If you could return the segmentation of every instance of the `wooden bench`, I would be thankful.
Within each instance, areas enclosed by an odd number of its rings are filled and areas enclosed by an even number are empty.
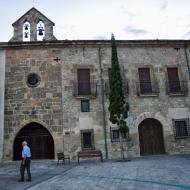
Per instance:
[[[79,164],[79,159],[82,158],[98,157],[100,157],[100,158],[103,163],[103,159],[102,152],[99,150],[82,150],[84,151],[79,151],[78,154],[78,162]]]
[[[65,165],[65,160],[68,160],[70,165],[70,156],[68,155],[64,155],[64,153],[60,152],[61,153],[57,153],[57,158],[58,160],[57,165],[58,165],[60,160],[62,160],[62,165],[64,163]]]

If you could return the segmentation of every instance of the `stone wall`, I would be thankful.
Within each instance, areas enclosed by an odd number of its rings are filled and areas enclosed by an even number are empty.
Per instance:
[[[2,161],[3,153],[4,137],[4,91],[5,75],[5,51],[0,51],[0,162]]]
[[[185,57],[184,48],[177,49],[172,47],[123,47],[118,45],[118,56],[121,67],[123,78],[129,82],[129,94],[127,98],[130,105],[130,111],[128,121],[130,129],[130,135],[131,141],[127,143],[128,145],[127,152],[128,156],[139,156],[140,154],[138,126],[142,121],[148,118],[153,118],[157,120],[162,124],[164,140],[165,150],[167,154],[182,153],[190,152],[190,139],[175,139],[173,129],[172,119],[178,119],[189,118],[190,113],[189,106],[189,94],[176,96],[169,96],[166,92],[167,67],[178,67],[180,80],[189,81],[187,65]],[[80,99],[73,98],[71,83],[74,80],[76,73],[73,71],[77,68],[92,68],[91,74],[100,85],[100,73],[98,53],[98,47],[92,47],[87,46],[83,47],[69,47],[62,50],[61,57],[63,61],[63,105],[65,114],[63,114],[64,126],[64,134],[69,130],[68,136],[65,136],[64,141],[65,151],[70,153],[75,158],[77,151],[81,149],[81,145],[80,130],[89,129],[94,129],[95,137],[95,147],[102,150],[105,156],[102,110],[100,88],[98,88],[98,95],[95,99],[90,99],[90,105],[91,109],[89,113],[84,113],[80,112]],[[160,93],[158,95],[146,96],[137,96],[136,84],[138,81],[138,67],[149,67],[151,71],[151,79],[154,81],[158,81]],[[106,101],[106,114],[109,158],[118,158],[120,154],[119,142],[111,142],[110,137],[110,127],[114,126],[109,122],[108,101],[105,95]],[[101,48],[101,60],[103,67],[103,75],[104,81],[108,81],[108,70],[111,65],[111,48],[108,46]]]
[[[78,44],[74,44],[67,42],[61,46],[47,47],[37,46],[35,47],[7,50],[6,55],[6,88],[5,111],[5,149],[4,154],[6,159],[10,159],[12,155],[13,141],[18,131],[28,123],[33,122],[40,123],[50,131],[55,141],[55,152],[62,151],[70,154],[73,159],[75,159],[78,151],[81,150],[81,130],[94,129],[94,134],[95,148],[102,150],[105,158],[103,115],[100,82],[100,60],[103,68],[102,75],[105,82],[108,80],[108,70],[111,66],[111,49],[110,44],[90,44],[86,43]],[[130,108],[128,122],[130,130],[130,140],[127,144],[127,156],[140,156],[140,151],[138,127],[142,121],[148,118],[153,118],[159,121],[163,128],[164,145],[166,153],[170,154],[190,152],[190,138],[180,139],[175,139],[173,129],[172,119],[180,119],[189,118],[190,112],[189,108],[190,104],[189,91],[186,95],[171,96],[166,93],[167,67],[178,67],[180,80],[188,81],[188,89],[190,88],[187,63],[183,46],[176,48],[175,44],[166,46],[162,45],[123,45],[118,43],[118,54],[121,71],[124,80],[129,82],[129,93],[126,97],[130,104]],[[89,96],[77,97],[73,95],[73,83],[77,78],[77,68],[89,68],[91,73],[90,80],[97,82],[97,96]],[[136,84],[139,80],[138,75],[138,68],[145,67],[150,68],[152,81],[158,81],[160,93],[149,96],[139,96],[137,93]],[[104,91],[106,114],[106,120],[108,151],[109,158],[120,158],[120,148],[118,142],[111,142],[110,133],[110,128],[115,126],[109,122],[108,99]],[[35,88],[29,88],[26,83],[26,79],[29,73],[37,73],[41,79],[39,86]],[[88,99],[90,102],[90,112],[81,112],[81,99]],[[57,57],[61,60],[57,62],[53,59]],[[190,49],[187,50],[188,56],[190,59]],[[99,47],[101,56],[98,55]],[[34,108],[35,114],[31,114]]]
[[[5,159],[12,159],[13,153],[13,148],[14,140],[17,134],[23,127],[31,122],[39,123],[45,127],[50,132],[53,137],[55,146],[55,152],[63,151],[62,118],[62,104],[61,81],[61,68],[59,64],[53,60],[54,56],[53,50],[49,49],[41,48],[37,48],[31,49],[6,50],[6,70],[5,93],[5,127],[4,131],[5,143],[4,155]],[[34,73],[39,76],[40,80],[39,84],[33,88],[29,87],[27,83],[27,78],[30,73]]]

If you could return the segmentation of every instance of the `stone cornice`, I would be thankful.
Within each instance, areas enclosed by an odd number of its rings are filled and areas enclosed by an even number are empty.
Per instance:
[[[102,46],[110,46],[111,42],[110,40],[57,40],[53,41],[47,41],[23,42],[0,42],[0,49],[19,48],[45,47],[50,47],[55,48],[73,46],[97,46],[95,47]],[[116,40],[117,45],[120,47],[124,46],[127,47],[142,47],[146,46],[151,47],[171,47],[178,48],[186,46],[190,46],[190,40]]]

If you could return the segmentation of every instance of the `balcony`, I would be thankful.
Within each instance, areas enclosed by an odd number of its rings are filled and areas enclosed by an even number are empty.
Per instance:
[[[125,81],[123,84],[123,89],[124,95],[126,98],[129,94],[129,90],[128,81]],[[105,81],[105,94],[108,98],[109,95],[110,89],[109,83],[109,80]]]
[[[77,98],[95,98],[97,95],[97,83],[95,82],[81,82],[79,83],[74,81],[73,84],[73,96]]]
[[[138,82],[136,83],[137,93],[138,96],[158,96],[159,92],[159,88],[158,83],[157,81],[152,81],[147,82]]]
[[[166,81],[166,91],[169,96],[182,96],[187,95],[188,91],[188,85],[187,81]]]

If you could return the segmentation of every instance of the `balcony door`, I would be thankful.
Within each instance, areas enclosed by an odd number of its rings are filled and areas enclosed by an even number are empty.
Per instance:
[[[90,69],[79,69],[77,70],[78,84],[78,95],[89,95],[91,94],[90,81]]]
[[[140,88],[140,92],[141,94],[145,94],[152,93],[151,79],[150,74],[150,69],[148,68],[139,68],[138,70],[139,76]]]
[[[173,93],[178,92],[180,92],[181,88],[180,89],[180,84],[178,72],[178,68],[167,68],[168,78],[169,92],[175,92]]]

